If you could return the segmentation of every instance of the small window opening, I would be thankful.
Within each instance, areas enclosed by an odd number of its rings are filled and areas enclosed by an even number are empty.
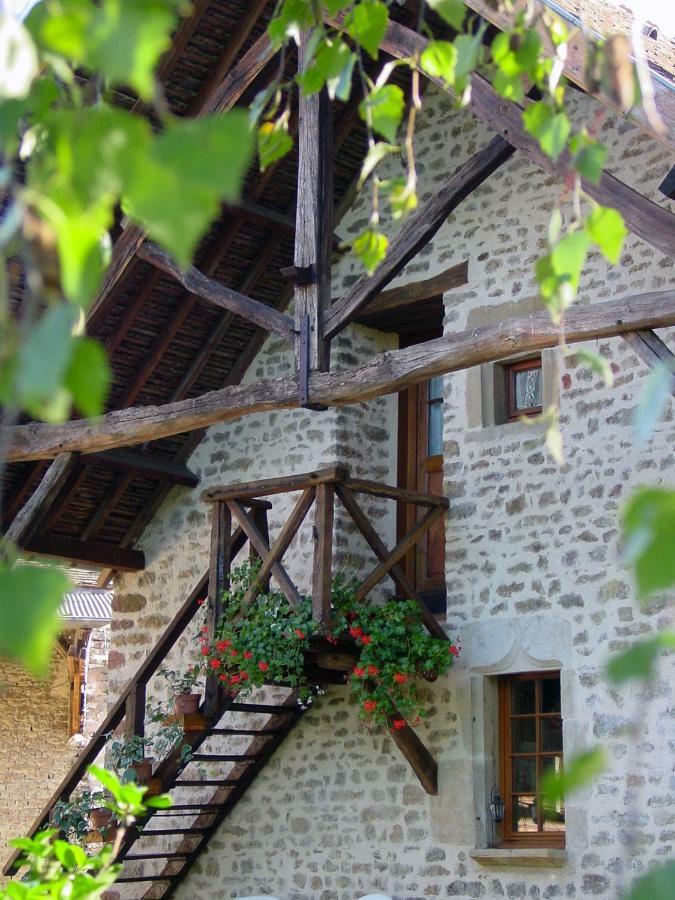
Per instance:
[[[565,846],[565,808],[562,800],[552,804],[545,803],[542,794],[542,781],[549,772],[561,772],[563,763],[563,756],[560,676],[559,672],[521,674],[503,677],[500,681],[500,711],[499,734],[501,765],[501,786],[505,803],[505,812],[502,827],[502,844],[513,846]]]
[[[541,356],[527,360],[523,360],[509,364],[504,367],[506,382],[505,390],[507,419],[514,420],[523,415],[536,415],[542,413],[542,365]]]

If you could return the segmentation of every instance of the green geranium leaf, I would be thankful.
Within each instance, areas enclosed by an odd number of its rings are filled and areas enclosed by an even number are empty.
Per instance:
[[[600,376],[606,385],[610,387],[613,385],[613,375],[610,363],[606,358],[586,347],[582,347],[575,350],[575,355],[579,363],[586,366],[596,374]]]
[[[198,239],[215,216],[222,201],[233,203],[238,199],[243,178],[252,154],[252,138],[245,111],[234,110],[221,116],[173,121],[153,143],[144,165],[130,173],[125,194],[126,210],[146,229],[150,236],[164,246],[183,267],[189,264]]]
[[[635,439],[638,444],[646,443],[654,428],[665,412],[672,398],[672,393],[675,388],[675,377],[671,369],[662,363],[657,363],[649,373],[636,410],[633,422],[633,430]]]
[[[445,21],[458,31],[462,30],[467,9],[463,0],[428,0],[428,5]]]
[[[607,672],[609,679],[615,683],[620,683],[632,679],[638,679],[645,680],[651,677],[656,661],[663,650],[675,650],[675,632],[668,630],[653,637],[637,641],[627,650],[613,656],[607,666]]]
[[[63,595],[71,586],[65,574],[55,568],[23,566],[10,567],[4,561],[0,565],[0,656],[18,661],[36,675],[45,675],[50,665],[52,647],[60,626],[58,612]]]
[[[622,520],[625,545],[625,558],[634,568],[639,595],[643,598],[654,592],[668,588],[675,582],[675,554],[673,550],[673,536],[675,532],[675,492],[659,488],[643,488],[635,491],[623,511]]]
[[[420,65],[423,71],[432,77],[440,78],[449,85],[455,84],[455,69],[458,55],[457,50],[453,43],[445,41],[434,40],[429,42],[420,57]]]
[[[92,338],[81,337],[75,339],[70,362],[65,375],[65,385],[71,393],[75,407],[85,416],[92,417],[99,415],[103,410],[110,381],[110,369],[104,348]]]
[[[539,101],[529,105],[523,112],[523,121],[526,129],[532,136],[536,138],[543,152],[555,161],[565,148],[570,131],[570,123],[565,112],[556,112],[546,101]]]
[[[368,274],[372,274],[385,257],[389,242],[386,236],[371,229],[367,229],[354,241],[352,249],[364,266]]]
[[[391,143],[395,141],[403,114],[404,106],[404,97],[402,89],[396,85],[384,85],[373,90],[359,105],[359,113],[362,120],[368,122],[369,118],[373,129]]]
[[[575,791],[587,786],[604,771],[607,761],[605,750],[600,747],[574,755],[571,759],[565,759],[565,769],[558,773],[550,772],[542,781],[542,791],[544,795],[544,804],[554,806]]]
[[[379,48],[384,36],[389,20],[387,6],[379,0],[362,0],[352,11],[345,22],[345,27],[348,34],[374,59],[378,58]]]
[[[608,260],[613,265],[618,263],[625,239],[628,233],[621,215],[616,209],[600,206],[596,206],[591,213],[586,222],[586,228],[591,238],[597,245]]]

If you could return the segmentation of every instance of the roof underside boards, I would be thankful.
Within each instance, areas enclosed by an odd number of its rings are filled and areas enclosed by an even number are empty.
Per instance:
[[[196,396],[239,380],[263,338],[255,325],[188,294],[179,284],[137,257],[122,280],[90,320],[89,331],[107,346],[113,375],[107,410],[154,404]],[[240,208],[226,208],[204,237],[195,255],[194,265],[209,276],[270,306],[284,306],[290,296],[289,286],[279,270],[293,263],[297,150],[261,175],[254,163],[247,175]],[[168,104],[176,115],[195,115],[209,93],[264,32],[274,7],[273,2],[232,0],[196,0],[193,17],[179,25],[172,48],[159,68]],[[65,537],[129,548],[172,484],[168,481],[98,466],[89,458],[86,465],[80,460],[45,518],[38,536]],[[334,178],[336,207],[352,188],[368,142],[353,99],[347,104],[336,102],[333,107],[336,146]],[[9,465],[3,477],[3,524],[5,528],[37,486],[49,463],[44,462]],[[201,438],[199,433],[162,439],[143,447],[129,448],[162,460],[184,462]],[[276,59],[261,71],[239,102],[246,103],[271,77],[278,63]],[[120,91],[118,102],[127,107],[135,106],[135,97]],[[286,65],[289,76],[297,67],[297,54],[289,53]],[[20,273],[14,280],[13,302],[20,303]],[[405,22],[412,12],[394,7],[396,16]],[[297,114],[290,127],[297,129]]]

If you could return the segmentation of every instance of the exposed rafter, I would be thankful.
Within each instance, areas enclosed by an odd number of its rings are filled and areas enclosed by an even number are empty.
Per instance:
[[[661,338],[649,329],[626,333],[623,337],[631,348],[651,369],[663,364],[672,372],[671,383],[671,391],[675,396],[675,356],[661,339]]]
[[[168,460],[153,457],[146,453],[117,450],[113,450],[95,454],[84,454],[79,458],[81,463],[128,473],[133,476],[137,476],[163,482],[191,487],[196,487],[199,483],[199,477],[184,465]]]
[[[426,279],[410,282],[395,288],[382,292],[362,310],[361,316],[371,317],[380,314],[393,312],[424,300],[439,296],[446,292],[466,284],[468,280],[468,261],[464,260],[436,275]]]
[[[7,441],[9,461],[49,458],[67,450],[96,451],[130,445],[200,428],[267,410],[298,407],[298,379],[294,375],[248,385],[239,385],[211,392],[198,398],[166,405],[114,411],[95,420],[72,421],[62,425],[28,424],[6,429],[1,438]],[[536,350],[556,346],[559,341],[559,329],[551,321],[547,310],[478,329],[471,329],[399,350],[377,355],[366,365],[333,373],[314,372],[310,377],[310,391],[314,402],[330,405],[355,403],[398,391],[410,384],[438,375],[501,359],[519,352]],[[641,329],[675,325],[675,290],[648,293],[592,305],[571,307],[565,314],[565,336],[568,343],[614,336]]]
[[[670,257],[675,257],[675,215],[651,201],[604,170],[599,185],[583,180],[584,191],[597,202],[618,209],[622,214],[629,230]],[[471,76],[472,85],[469,109],[493,128],[502,137],[542,169],[562,181],[568,174],[568,157],[564,154],[556,163],[541,151],[537,141],[525,131],[522,119],[523,107],[500,97],[486,79],[475,73]],[[427,39],[405,26],[390,21],[381,47],[387,53],[397,58],[417,57],[427,45]],[[430,79],[453,97],[453,93],[440,79]]]
[[[23,548],[34,535],[41,525],[46,512],[67,481],[75,465],[76,455],[72,453],[64,453],[56,458],[51,464],[47,473],[29,500],[14,519],[7,531],[5,537],[14,544]]]
[[[23,547],[27,553],[71,560],[86,565],[93,565],[125,571],[139,571],[145,568],[145,558],[142,551],[119,547],[112,544],[94,541],[81,541],[74,538],[52,535],[39,535],[30,539]]]

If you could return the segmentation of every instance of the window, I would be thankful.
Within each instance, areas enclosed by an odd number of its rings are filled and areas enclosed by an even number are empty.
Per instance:
[[[565,810],[562,801],[551,807],[543,804],[541,793],[542,778],[550,771],[560,771],[563,761],[560,672],[513,674],[500,679],[500,709],[499,736],[501,771],[501,788],[505,805],[504,819],[502,825],[502,843],[513,846],[534,845],[560,847],[565,844]]]
[[[506,382],[506,390],[507,420],[517,419],[520,415],[534,415],[542,413],[542,365],[541,356],[527,360],[523,360],[509,364],[504,367]]]
[[[428,379],[427,402],[427,456],[436,456],[442,454],[443,408],[443,376],[436,376]]]

